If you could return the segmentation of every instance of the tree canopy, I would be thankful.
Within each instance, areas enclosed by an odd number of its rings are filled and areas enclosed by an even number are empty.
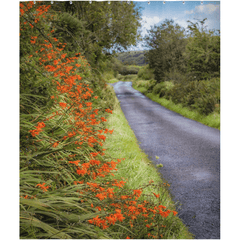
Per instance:
[[[213,77],[220,77],[220,36],[213,31],[209,30],[206,30],[205,22],[206,18],[195,23],[188,21],[189,25],[187,31],[171,20],[166,19],[160,26],[154,26],[148,31],[148,35],[145,38],[146,46],[151,49],[147,52],[146,57],[149,64],[150,68],[154,69],[155,79],[159,82],[164,81],[165,76],[170,73],[177,73],[184,74],[188,79],[199,80],[207,79]]]
[[[190,35],[189,40],[186,49],[186,53],[185,58],[186,56],[187,69],[190,74],[191,75],[198,79],[204,79],[212,77],[220,77],[220,36],[215,34],[214,31],[207,31],[205,25],[206,18],[201,21],[194,23],[188,20],[189,24],[188,28]]]
[[[145,38],[146,46],[150,48],[149,52],[146,54],[149,65],[151,69],[153,67],[156,80],[162,81],[165,73],[170,71],[170,69],[182,69],[183,61],[182,57],[186,44],[186,40],[184,37],[184,29],[179,26],[178,24],[174,24],[174,21],[166,19],[160,26],[154,26],[148,31],[148,35]]]
[[[66,2],[59,2],[53,5],[53,8],[59,16],[58,20],[55,23],[58,28],[57,34],[62,36],[63,39],[72,37],[72,49],[80,48],[81,52],[85,55],[92,65],[96,65],[105,55],[109,55],[111,52],[120,50],[136,44],[140,36],[138,29],[141,25],[140,22],[141,18],[139,9],[136,8],[134,1],[129,4],[125,2],[101,2],[93,2],[90,5],[88,1],[73,1],[71,5],[67,0]]]

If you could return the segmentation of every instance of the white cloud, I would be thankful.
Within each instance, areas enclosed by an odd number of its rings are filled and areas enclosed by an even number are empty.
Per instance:
[[[196,7],[195,8],[196,11],[202,13],[211,13],[220,9],[220,6],[218,5],[209,4],[205,5],[200,5]]]
[[[186,9],[185,13],[191,15],[189,14],[197,13],[197,14],[201,13],[206,14],[210,14],[216,11],[219,11],[220,10],[220,6],[218,5],[209,4],[205,5],[202,5],[196,6],[194,10],[187,11]]]
[[[204,9],[206,9],[208,5],[200,5],[195,7],[196,12],[204,12]]]
[[[186,11],[185,12],[186,15],[189,20],[196,19],[201,20],[205,18],[207,18],[206,24],[207,24],[208,29],[214,29],[212,28],[219,29],[220,29],[220,5],[216,5],[209,3],[210,4],[196,6],[194,10]]]
[[[175,24],[177,24],[186,29],[188,25],[187,21],[185,19],[173,18]]]
[[[185,13],[188,14],[193,14],[194,12],[194,10],[188,11],[186,9]]]
[[[141,23],[142,25],[142,35],[145,36],[143,35],[147,34],[147,30],[150,30],[151,28],[151,26],[153,26],[163,20],[163,18],[159,18],[158,16],[149,17],[143,16],[142,19]]]

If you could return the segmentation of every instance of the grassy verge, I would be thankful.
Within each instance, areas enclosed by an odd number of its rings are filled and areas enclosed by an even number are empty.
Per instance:
[[[137,140],[124,115],[117,98],[113,113],[108,119],[108,129],[114,129],[113,134],[108,136],[105,143],[107,150],[106,152],[113,158],[126,158],[118,166],[118,171],[114,175],[115,178],[121,178],[128,179],[125,188],[132,189],[140,188],[141,186],[148,185],[149,181],[153,180],[155,184],[149,186],[143,189],[143,198],[149,198],[153,196],[153,192],[160,192],[160,199],[154,200],[174,211],[175,205],[170,196],[167,185],[161,176],[158,170],[151,162],[148,157],[139,147]],[[165,223],[166,227],[163,234],[164,238],[173,239],[171,238],[184,239],[192,239],[193,237],[191,233],[189,233],[187,228],[177,216],[172,215],[168,217]]]
[[[169,109],[182,115],[183,116],[188,118],[199,122],[210,127],[212,127],[220,130],[220,114],[214,112],[206,116],[199,113],[195,111],[189,110],[188,108],[184,107],[180,104],[176,104],[171,101],[164,98],[159,98],[159,96],[153,93],[147,93],[147,89],[144,87],[143,86],[139,87],[134,84],[133,85],[134,89],[135,89],[141,92],[149,98],[154,101]]]
[[[109,79],[108,83],[114,83],[120,81],[116,78],[114,78],[110,80]]]

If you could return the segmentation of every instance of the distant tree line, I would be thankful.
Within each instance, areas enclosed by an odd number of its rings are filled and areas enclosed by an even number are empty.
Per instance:
[[[210,30],[206,30],[205,24],[206,18],[195,23],[188,21],[189,24],[186,30],[173,22],[175,21],[166,19],[160,26],[154,26],[148,31],[148,35],[145,38],[146,47],[150,49],[145,55],[150,68],[154,70],[155,79],[159,82],[167,80],[183,80],[183,78],[190,80],[204,80],[216,77],[220,77],[220,31],[216,32]]]
[[[116,57],[119,60],[125,65],[134,65],[143,66],[147,64],[147,62],[145,56],[146,51],[132,51],[128,52],[122,52],[117,54]]]

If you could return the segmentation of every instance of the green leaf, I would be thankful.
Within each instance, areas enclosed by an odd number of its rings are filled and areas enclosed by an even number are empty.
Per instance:
[[[50,235],[48,236],[52,238],[52,237],[60,239],[72,239],[72,237],[71,236],[56,229],[50,226],[50,224],[47,224],[34,217],[21,217],[20,215],[20,225],[24,224],[28,226],[32,226],[43,229],[45,231]]]

